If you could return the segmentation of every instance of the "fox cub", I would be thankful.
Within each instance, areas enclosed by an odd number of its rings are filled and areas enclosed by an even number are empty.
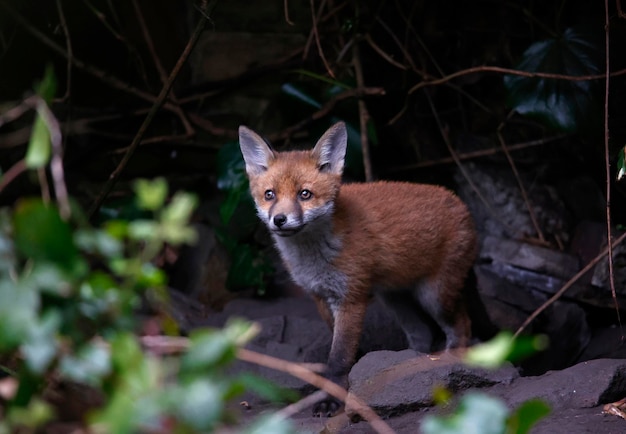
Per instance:
[[[373,293],[379,295],[384,303],[393,309],[413,349],[426,352],[424,335],[431,332],[419,319],[425,312],[445,334],[447,349],[467,345],[470,335],[470,323],[462,290],[466,276],[475,259],[476,237],[473,223],[466,207],[452,192],[437,186],[396,182],[341,184],[348,134],[343,123],[337,123],[328,129],[311,151],[276,152],[272,150],[260,136],[245,126],[239,127],[239,141],[259,217],[267,226],[293,280],[314,298],[321,315],[331,328],[333,335],[326,377],[347,388],[347,376],[355,360],[366,308]],[[339,409],[339,403],[330,397],[315,405],[315,415],[331,415]]]

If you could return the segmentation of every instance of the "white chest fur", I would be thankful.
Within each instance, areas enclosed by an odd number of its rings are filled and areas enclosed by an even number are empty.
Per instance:
[[[347,290],[347,276],[333,265],[333,261],[339,253],[341,248],[341,240],[334,235],[331,230],[316,231],[306,230],[291,237],[274,237],[278,249],[289,270],[293,280],[306,291],[312,294],[318,295],[330,301],[338,302],[345,297]]]

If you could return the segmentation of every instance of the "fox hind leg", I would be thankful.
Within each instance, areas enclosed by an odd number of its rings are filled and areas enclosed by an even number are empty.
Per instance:
[[[446,339],[445,350],[458,347],[465,347],[469,343],[471,332],[471,322],[464,301],[461,291],[462,282],[442,282],[435,279],[420,283],[414,292],[414,296],[421,306],[439,326],[445,335]]]
[[[437,325],[430,316],[414,298],[410,291],[388,291],[377,291],[377,297],[381,302],[393,315],[405,334],[409,348],[422,353],[428,353],[430,352],[437,333]]]

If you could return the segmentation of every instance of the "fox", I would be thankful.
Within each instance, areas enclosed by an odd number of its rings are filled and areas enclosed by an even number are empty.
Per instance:
[[[366,309],[375,295],[394,312],[411,348],[427,354],[424,336],[432,333],[421,319],[426,316],[445,334],[445,350],[467,346],[471,336],[471,323],[463,292],[464,282],[477,254],[477,235],[467,206],[452,191],[440,186],[405,182],[381,181],[362,183],[342,183],[347,145],[346,123],[338,122],[325,131],[312,150],[275,151],[254,131],[243,125],[239,127],[239,141],[250,189],[259,218],[267,227],[292,280],[313,298],[320,315],[333,333],[325,377],[347,389],[349,372],[355,362]],[[332,416],[340,410],[341,402],[327,395],[313,407],[314,416]]]

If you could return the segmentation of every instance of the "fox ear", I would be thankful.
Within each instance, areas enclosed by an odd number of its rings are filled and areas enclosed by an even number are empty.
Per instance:
[[[347,144],[347,133],[345,123],[339,122],[329,128],[319,140],[311,153],[318,160],[318,167],[320,171],[334,174],[341,175],[343,171]]]
[[[263,139],[256,133],[247,127],[243,125],[239,127],[239,140],[241,152],[242,152],[246,167],[246,171],[249,176],[253,176],[258,175],[264,172],[268,169],[270,163],[275,157],[274,153]]]

